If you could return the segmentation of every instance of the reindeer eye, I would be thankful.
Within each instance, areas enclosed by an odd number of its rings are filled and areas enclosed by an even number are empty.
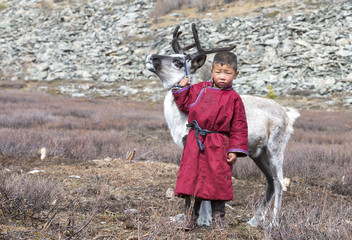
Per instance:
[[[173,64],[179,69],[183,67],[183,62],[177,59],[175,59],[174,61],[173,59]]]

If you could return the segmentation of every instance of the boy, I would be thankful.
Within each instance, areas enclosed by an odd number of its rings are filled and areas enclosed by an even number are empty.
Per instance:
[[[183,228],[190,231],[196,225],[196,221],[199,215],[199,208],[202,199],[211,200],[213,224],[221,229],[225,228],[225,202],[233,199],[232,176],[232,167],[238,157],[245,157],[248,153],[248,135],[247,124],[244,106],[240,97],[232,88],[232,83],[236,78],[239,72],[237,69],[237,59],[236,55],[230,52],[222,52],[215,55],[212,66],[212,78],[210,82],[201,82],[191,86],[187,78],[182,79],[179,83],[180,88],[173,91],[174,98],[178,108],[188,114],[188,119],[190,130],[184,148],[181,162],[176,184],[175,195],[186,199],[186,216]],[[191,207],[191,197],[195,199],[194,207]]]

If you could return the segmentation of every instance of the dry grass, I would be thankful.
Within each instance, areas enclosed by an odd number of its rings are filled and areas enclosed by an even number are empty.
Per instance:
[[[284,195],[280,228],[264,226],[255,230],[245,224],[250,218],[265,189],[265,179],[250,159],[241,159],[236,163],[234,174],[235,199],[228,204],[226,219],[229,227],[221,233],[208,228],[198,228],[190,233],[177,230],[177,224],[169,219],[183,212],[183,199],[168,199],[165,194],[166,190],[174,187],[181,151],[171,140],[163,115],[161,104],[151,105],[130,101],[70,99],[14,90],[0,90],[0,149],[1,167],[8,170],[0,175],[0,203],[2,207],[0,213],[0,239],[210,239],[348,239],[351,235],[352,204],[351,177],[351,151],[348,145],[351,138],[351,122],[352,112],[332,112],[302,111],[295,125],[295,131],[287,148],[284,174],[291,179],[292,184]],[[48,148],[48,157],[41,161],[37,152],[42,147]],[[136,148],[136,155],[132,161],[126,161],[126,153]],[[34,176],[27,174],[32,169],[43,170]],[[51,205],[57,199],[57,205]]]
[[[352,178],[350,173],[352,172],[352,150],[350,147],[350,142],[352,138],[352,112],[321,112],[317,111],[303,112],[301,117],[295,125],[295,132],[286,151],[285,171],[289,177],[297,177],[305,179],[309,183],[326,188],[340,194],[352,195]]]
[[[351,204],[346,205],[344,201],[323,191],[319,193],[312,193],[312,191],[307,191],[305,196],[300,196],[290,202],[290,204],[283,209],[281,213],[281,225],[269,228],[268,225],[262,226],[265,231],[266,236],[275,239],[351,239],[351,224],[350,220],[352,215],[352,208]]]
[[[156,136],[150,136],[149,132],[167,132],[166,124],[159,105],[150,106],[126,101],[116,102],[111,102],[104,100],[76,100],[62,97],[56,98],[45,95],[25,93],[20,91],[1,91],[0,100],[0,109],[2,113],[0,117],[0,154],[18,158],[36,158],[38,150],[42,147],[47,147],[49,157],[76,159],[77,162],[106,157],[117,158],[125,156],[127,152],[133,149],[138,149],[137,154],[140,159],[156,159],[166,161],[174,161],[175,152],[163,152],[154,146]],[[169,136],[165,138],[157,138],[161,142],[171,143]]]
[[[155,1],[154,10],[150,13],[151,18],[148,22],[152,24],[151,28],[162,28],[176,25],[183,19],[196,19],[201,20],[205,18],[209,18],[209,14],[211,14],[211,18],[215,20],[220,20],[229,17],[244,17],[255,16],[262,11],[263,8],[272,7],[270,6],[285,4],[285,14],[294,14],[295,11],[296,1],[280,0],[249,0],[245,1],[227,0],[196,0],[192,1],[188,0],[178,0],[174,1],[170,0],[159,0]],[[308,7],[311,3],[307,3]],[[169,14],[174,13],[176,14]]]
[[[11,219],[22,220],[28,219],[32,224],[37,224],[42,221],[49,219],[50,215],[54,214],[54,210],[62,199],[60,190],[57,187],[57,183],[48,181],[43,179],[39,179],[30,175],[12,174],[6,171],[2,171],[0,174],[0,191],[1,195],[0,208],[3,215]]]
[[[224,5],[224,4],[228,4],[236,1],[234,0],[192,0],[194,1],[186,0],[157,0],[154,5],[154,9],[151,13],[151,16],[154,20],[155,21],[160,17],[173,11],[174,10],[179,10],[185,8],[195,8],[197,12],[205,12],[211,8],[220,7]]]

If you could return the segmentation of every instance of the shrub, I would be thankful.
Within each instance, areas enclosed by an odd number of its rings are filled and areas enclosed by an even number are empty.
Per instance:
[[[157,18],[174,10],[178,10],[182,8],[183,6],[187,6],[189,8],[197,8],[198,12],[203,12],[207,11],[210,7],[215,6],[221,6],[220,1],[218,0],[214,2],[216,3],[211,3],[214,1],[208,0],[192,0],[194,1],[186,0],[159,0],[155,2],[154,9],[151,15],[156,22]],[[221,2],[223,3],[221,4],[227,4],[235,1],[233,0],[225,0]]]
[[[197,1],[192,1],[191,6],[191,7],[195,7],[197,8],[199,12],[204,12],[208,9],[209,9],[211,5],[211,1],[209,0],[195,0]]]
[[[277,92],[276,92],[271,84],[268,84],[267,87],[267,95],[269,99],[276,99],[277,97]]]
[[[352,171],[352,158],[351,160],[352,151],[349,145],[351,137],[351,126],[349,122],[352,116],[352,112],[332,112],[302,111],[301,116],[295,124],[295,131],[286,149],[284,167],[284,174],[289,177],[303,178],[308,183],[326,188],[333,191],[338,194],[351,195],[352,193],[350,185],[352,180],[349,173]]]
[[[180,9],[184,1],[185,0],[159,0],[155,3],[153,12],[151,14],[152,18],[153,16],[154,21],[158,19],[157,18],[165,14],[169,13],[173,10],[178,9]]]
[[[103,203],[107,194],[105,186],[97,182],[88,185],[96,192],[83,196],[84,193],[72,191],[65,192],[65,197],[63,197],[63,190],[54,182],[46,178],[34,177],[36,176],[11,173],[4,171],[0,173],[0,217],[3,223],[11,222],[16,219],[16,223],[25,226],[15,231],[0,233],[0,239],[57,239],[57,236],[64,236],[64,239],[90,239],[85,237],[89,229],[90,224],[98,212],[102,213],[106,207]],[[31,226],[36,228],[32,230]],[[29,231],[23,229],[31,229]]]
[[[291,204],[283,208],[280,214],[281,217],[280,226],[270,226],[270,224],[261,224],[267,236],[271,236],[272,239],[319,239],[349,239],[352,233],[350,223],[348,219],[352,219],[352,205],[333,199],[327,195],[323,194],[319,196],[312,194],[306,199],[304,201],[300,198],[295,199]],[[269,216],[269,221],[271,220]]]
[[[0,203],[1,215],[3,218],[7,218],[19,220],[29,220],[35,225],[41,222],[49,220],[52,215],[55,214],[55,211],[62,198],[61,195],[61,191],[57,184],[47,179],[33,177],[29,175],[13,174],[4,171],[0,173]]]
[[[99,100],[82,100],[31,93],[26,93],[16,90],[11,91],[1,91],[0,98],[1,109],[4,114],[0,114],[0,154],[12,156],[17,159],[26,158],[37,158],[39,148],[46,147],[48,151],[47,156],[52,158],[56,157],[69,159],[71,161],[82,161],[106,157],[119,158],[124,158],[127,152],[137,148],[137,158],[141,160],[154,158],[161,161],[177,162],[180,151],[172,141],[161,110],[162,106],[158,104],[151,105],[147,104],[140,104],[124,101],[119,102]],[[171,151],[163,151],[164,147],[168,147]],[[155,145],[160,143],[160,147]]]

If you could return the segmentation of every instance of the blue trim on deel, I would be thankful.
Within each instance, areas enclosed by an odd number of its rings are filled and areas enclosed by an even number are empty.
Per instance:
[[[173,93],[180,93],[190,88],[190,85],[188,85],[188,86],[179,90],[173,91]]]
[[[226,152],[230,153],[228,152],[240,152],[244,153],[248,155],[248,151],[241,149],[230,149]]]
[[[189,108],[193,107],[199,100],[204,91],[205,88],[203,88],[199,94],[195,102],[190,105]]]

